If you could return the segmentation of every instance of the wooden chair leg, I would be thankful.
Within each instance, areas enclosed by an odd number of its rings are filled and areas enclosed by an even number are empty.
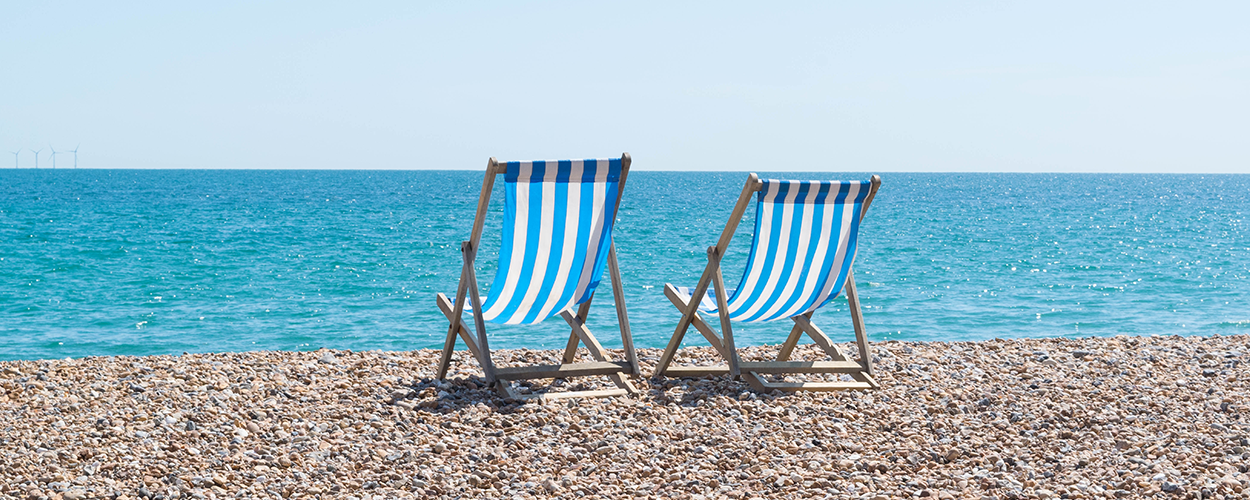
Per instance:
[[[576,327],[572,329],[562,358],[564,363],[573,363],[576,358],[576,353],[580,340]],[[591,297],[581,304],[576,315],[584,321],[588,316],[590,305],[593,299],[593,292]]]
[[[562,362],[567,364],[575,362],[578,347],[580,342],[578,337],[575,332],[571,332],[562,356]]]
[[[585,325],[593,297],[582,303],[575,314],[570,308],[560,313],[572,329],[562,360],[565,366],[542,366],[501,368],[497,372],[496,392],[502,397],[520,400],[534,400],[545,401],[574,398],[593,398],[618,396],[639,393],[638,389],[621,373],[630,373],[633,369],[629,362],[620,363],[608,361],[608,353]],[[618,389],[579,391],[537,394],[520,394],[512,386],[510,381],[534,378],[567,378],[570,376],[606,375],[617,385]],[[585,344],[591,356],[597,363],[572,364],[576,358],[578,344]]]
[[[444,378],[449,367],[454,347],[454,336],[462,326],[462,316],[469,282],[468,278],[472,270],[472,254],[465,249],[469,247],[469,241],[461,243],[462,259],[462,272],[458,283],[455,302],[454,307],[450,307],[451,311],[443,310],[449,321],[449,331],[440,360],[437,374],[439,381]],[[441,293],[437,295],[440,297],[439,306],[443,308],[443,303],[448,301]]]
[[[437,370],[436,380],[444,380],[449,369],[455,344],[455,340],[457,332],[452,329],[454,327],[450,327],[446,337]],[[440,292],[439,297],[443,296]]]
[[[727,359],[732,377],[737,377],[741,375],[738,356],[732,334],[732,327],[729,315],[727,299],[727,293],[720,267],[720,255],[716,246],[708,248],[709,264],[713,269],[712,279],[718,305],[718,314],[720,318],[722,336],[725,354],[729,354]],[[692,297],[691,302],[697,304],[696,297]]]
[[[476,249],[471,246],[469,242],[464,242],[463,247],[467,256],[466,262],[470,263],[467,269],[468,278],[469,296],[473,309],[472,313],[475,321],[475,327],[478,338],[479,356],[479,362],[484,370],[487,384],[494,384],[496,380],[493,362],[491,358],[485,324],[484,313],[476,276],[471,264],[474,261]]]
[[[678,325],[652,375],[657,376],[664,374],[680,346],[685,334],[688,329],[695,314],[697,314],[696,308],[687,308],[679,305],[679,309],[683,311],[683,316]],[[669,289],[674,288],[670,285],[666,284],[666,294],[669,294]]]
[[[730,373],[729,363],[735,358],[736,352],[732,354],[722,338],[717,335],[715,331],[700,315],[696,308],[689,323],[700,332],[727,364],[723,365],[666,367],[663,371],[657,370],[656,374],[683,377],[718,376]],[[670,285],[666,285],[665,292],[667,298],[680,310],[686,310],[690,305],[695,303],[693,297],[688,300],[677,293],[675,288]],[[748,373],[741,373],[747,382],[753,384],[759,379],[747,378]]]
[[[608,264],[612,286],[612,290],[617,317],[622,340],[622,344],[627,360],[631,365],[632,371],[631,375],[636,377],[640,376],[640,369],[630,328],[626,307],[622,280],[616,255],[614,243],[609,247]],[[585,316],[582,316],[584,322]]]
[[[674,333],[654,371],[652,376],[661,375],[666,371],[680,346],[685,334],[698,312],[697,304],[700,302],[694,298],[701,298],[706,292],[711,280],[713,265],[710,259],[693,292],[691,301],[689,305],[677,305],[678,309],[682,312],[682,317],[677,326]],[[685,303],[674,299],[677,295],[674,286],[665,283],[665,293],[676,306],[678,302]],[[743,207],[744,200],[748,200],[746,187],[739,201],[739,205]],[[748,182],[748,188],[752,185],[750,180],[755,178],[753,173]],[[732,230],[727,226],[726,233],[732,236]],[[738,215],[740,211],[737,206],[734,213]],[[731,226],[736,227],[736,222],[731,221]],[[722,240],[726,239],[723,233]]]
[[[473,339],[474,335],[463,322],[459,322],[458,327],[458,333],[461,339],[466,345],[472,356],[476,359],[480,359],[480,352],[476,343]],[[439,308],[450,321],[454,314],[454,310],[449,299],[444,295],[440,293],[436,295],[436,301]],[[444,352],[448,353],[454,348],[455,334],[449,331],[449,337],[445,346]],[[450,354],[446,354],[445,357],[450,362]],[[445,368],[440,371],[440,375],[445,374]],[[440,376],[440,380],[444,377]]]
[[[844,289],[846,293],[855,333],[861,359],[861,363],[864,364],[866,373],[871,376],[873,371],[870,349],[869,348],[865,325],[856,288],[852,270],[848,270],[848,274]]]
[[[789,359],[792,353],[803,333],[803,328],[796,324],[791,330],[787,339],[782,345],[777,356],[777,361],[785,361]],[[810,318],[811,313],[805,315]]]
[[[463,265],[454,303],[448,304],[453,311],[449,314],[444,310],[451,324],[437,375],[440,380],[445,376],[454,347],[453,333],[460,333],[470,350],[482,365],[488,381],[493,380],[493,366],[490,361],[484,325],[481,315],[481,304],[473,266],[475,261],[477,245],[480,239],[496,176],[502,172],[496,159],[492,156],[488,161],[479,195],[479,199],[469,240],[461,242]],[[481,350],[472,342],[462,323],[463,310],[467,299],[466,295],[471,295],[474,310],[475,324],[481,344]],[[440,309],[447,298],[440,294]],[[472,293],[467,294],[471,285]]]

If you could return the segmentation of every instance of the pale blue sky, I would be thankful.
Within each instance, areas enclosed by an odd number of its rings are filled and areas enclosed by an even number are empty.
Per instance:
[[[0,15],[0,167],[13,167],[12,149],[81,146],[81,168],[296,168],[481,169],[487,160],[614,156],[628,150],[640,169],[695,170],[1250,172],[1250,3],[1034,2],[1026,4],[927,2],[602,3],[598,2],[346,2],[342,4],[223,2],[4,2]],[[21,166],[33,165],[33,153],[22,151]]]

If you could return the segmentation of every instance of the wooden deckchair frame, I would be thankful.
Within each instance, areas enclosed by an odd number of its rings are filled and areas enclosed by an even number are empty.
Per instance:
[[[637,389],[622,374],[639,377],[640,371],[627,316],[622,283],[614,243],[610,244],[607,262],[618,321],[627,361],[619,362],[609,360],[607,352],[585,324],[594,293],[574,311],[570,308],[559,313],[572,329],[561,364],[497,368],[492,361],[487,338],[480,294],[474,264],[496,176],[506,174],[507,165],[491,157],[488,162],[470,239],[461,243],[463,264],[455,302],[450,301],[442,292],[435,296],[438,306],[450,323],[436,377],[443,380],[449,368],[457,336],[462,339],[484,370],[487,384],[494,386],[502,396],[517,399],[533,399],[550,400],[568,398],[607,397],[638,393]],[[536,395],[520,395],[510,387],[510,381],[549,378],[607,375],[618,389],[562,392]],[[616,204],[618,210],[631,162],[629,153],[621,155],[621,167]],[[470,330],[462,320],[466,296],[471,300],[474,329]],[[575,363],[578,345],[585,344],[594,362]]]
[[[847,298],[859,351],[859,361],[852,360],[811,321],[812,312],[790,318],[795,322],[775,361],[749,362],[741,361],[735,346],[729,314],[728,297],[721,270],[720,262],[754,194],[764,186],[757,174],[751,173],[717,244],[708,248],[708,263],[689,299],[684,299],[670,283],[665,285],[665,295],[682,313],[682,317],[654,372],[655,376],[692,377],[727,375],[742,378],[757,391],[826,391],[852,389],[878,389],[879,385],[872,377],[871,355],[853,276],[853,268],[849,270],[844,288]],[[694,326],[728,364],[705,366],[670,366],[690,325]],[[760,374],[802,374],[806,373],[848,373],[855,381],[784,383],[768,383]],[[788,361],[802,334],[807,334],[833,361]],[[710,285],[714,289],[723,338],[699,315],[699,304]],[[860,219],[865,215],[880,185],[880,176],[873,175],[870,190],[864,201]]]

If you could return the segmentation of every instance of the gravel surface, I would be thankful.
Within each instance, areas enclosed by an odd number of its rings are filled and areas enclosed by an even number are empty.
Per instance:
[[[873,345],[880,391],[800,394],[756,394],[743,382],[718,379],[648,379],[638,381],[641,396],[538,404],[506,400],[483,388],[476,364],[461,350],[448,383],[431,380],[439,353],[427,350],[408,352],[264,352],[0,362],[0,498],[410,498],[651,497],[704,498],[880,498],[913,497],[966,498],[1246,498],[1250,491],[1249,337],[1139,337],[1003,340],[945,343],[886,342]],[[557,351],[497,351],[499,365],[554,361]],[[539,381],[532,391],[611,387],[606,377],[583,381]],[[774,347],[743,349],[743,359],[766,359]],[[710,356],[710,347],[684,350],[684,361]],[[661,352],[640,349],[646,374]],[[818,359],[814,346],[802,346],[795,358]]]

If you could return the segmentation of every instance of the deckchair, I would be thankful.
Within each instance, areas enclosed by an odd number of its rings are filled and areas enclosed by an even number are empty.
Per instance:
[[[716,245],[708,248],[708,263],[695,288],[665,285],[665,294],[683,315],[655,371],[655,375],[693,377],[728,374],[746,380],[755,390],[814,391],[880,388],[872,376],[871,358],[852,271],[860,222],[880,186],[880,177],[873,175],[870,181],[804,181],[762,180],[752,172]],[[764,322],[790,318],[794,324],[775,361],[749,362],[740,360],[733,338],[731,322]],[[746,268],[737,289],[727,291],[721,274],[721,260],[754,193],[758,197],[753,240]],[[812,320],[813,313],[845,289],[859,351],[859,361],[851,360]],[[688,328],[693,325],[708,341],[727,364],[707,366],[670,366]],[[853,381],[821,382],[768,382],[763,375],[808,374],[817,373],[846,373]],[[789,361],[790,355],[805,332],[833,361]],[[719,315],[722,339],[703,318],[700,312]]]
[[[631,161],[627,152],[618,159],[500,162],[493,158],[489,159],[470,238],[461,244],[463,266],[454,302],[440,292],[435,299],[450,323],[437,373],[438,379],[445,379],[458,335],[485,371],[485,381],[506,397],[518,399],[618,396],[638,391],[622,374],[638,376],[639,367],[629,327],[619,269],[612,239],[612,230]],[[560,365],[496,367],[492,360],[485,326],[487,322],[502,324],[536,324],[558,313],[572,328]],[[484,303],[480,296],[474,265],[496,175],[505,175],[505,211],[497,271]],[[613,361],[585,323],[593,296],[607,264],[626,361]],[[606,374],[618,389],[563,392],[521,396],[511,386],[511,381],[547,378],[565,378]],[[594,361],[575,363],[579,343],[584,343]],[[462,320],[468,297],[475,332]]]

